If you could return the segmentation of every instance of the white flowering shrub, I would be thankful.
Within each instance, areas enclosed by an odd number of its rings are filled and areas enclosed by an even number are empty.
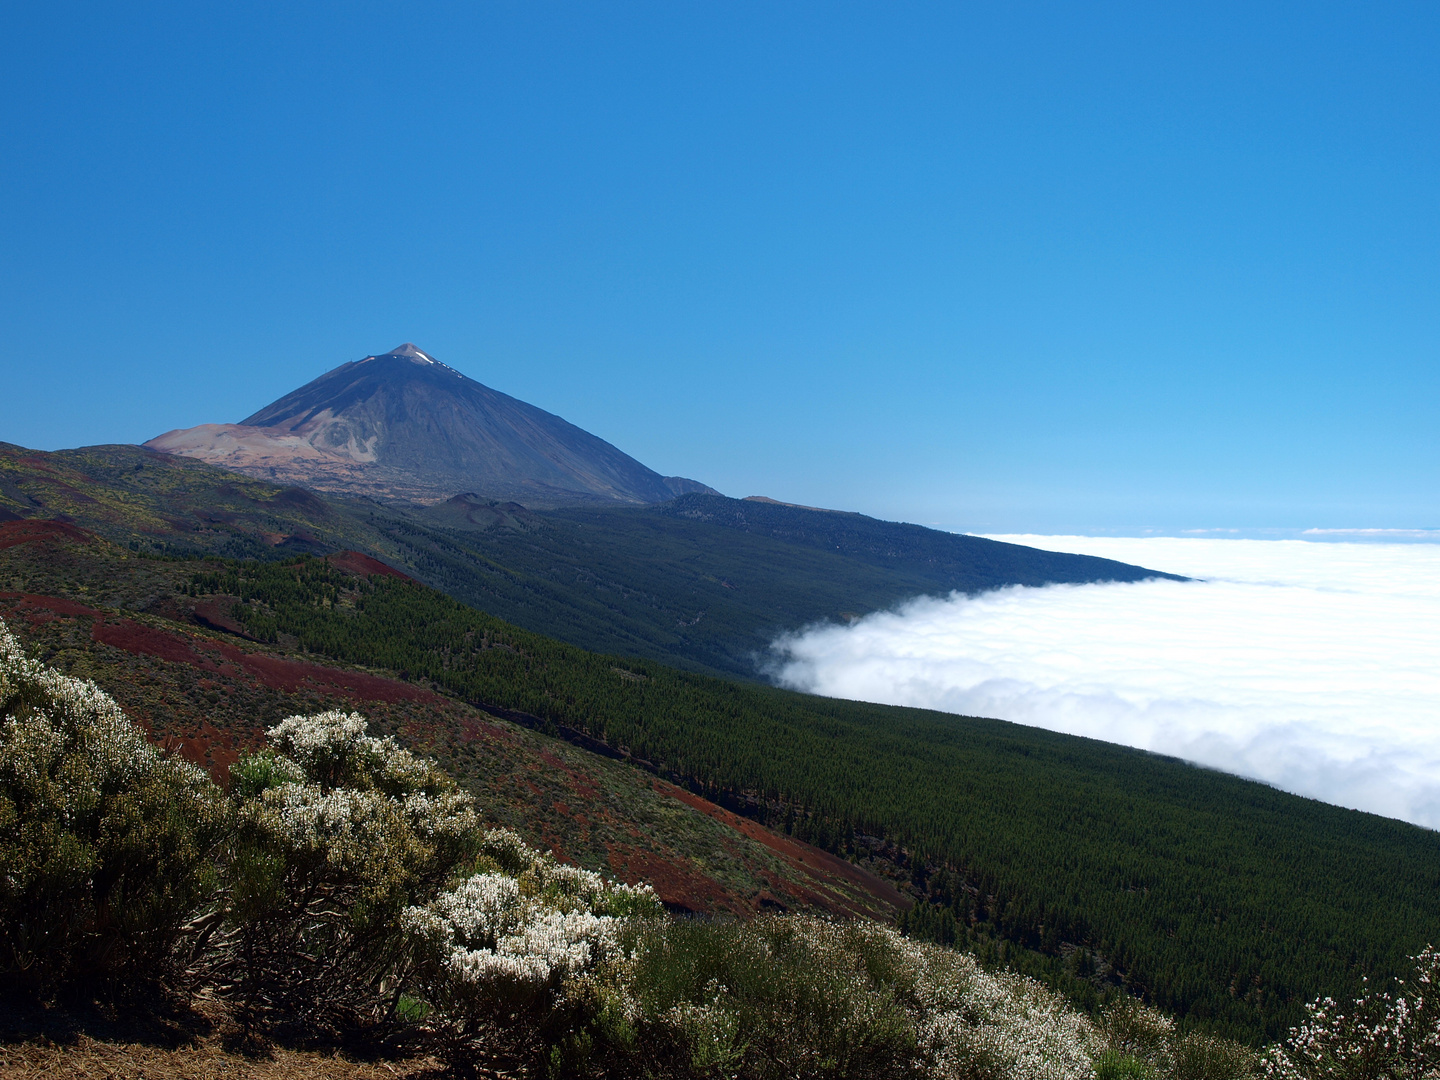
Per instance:
[[[905,938],[889,927],[784,915],[743,922],[654,921],[623,924],[618,935],[620,961],[607,970],[628,1009],[633,1036],[623,1045],[607,1046],[597,1037],[588,1041],[590,1075],[651,1075],[748,1078],[843,1077],[922,1077],[940,1080],[1097,1080],[1121,1076],[1158,1080],[1245,1080],[1255,1075],[1255,1056],[1241,1046],[1205,1036],[1177,1036],[1169,1019],[1135,1002],[1095,1022],[1076,1012],[1062,997],[1029,978],[984,970],[971,955]],[[567,1074],[586,1075],[585,1068],[570,1060]]]
[[[202,771],[153,748],[112,699],[93,684],[65,676],[25,656],[17,641],[0,621],[0,986],[35,997],[64,988],[90,993],[139,988],[168,973],[182,926],[209,892],[213,881],[213,850],[226,828],[221,794]]]
[[[594,975],[621,959],[618,933],[625,919],[661,917],[664,909],[650,887],[611,883],[597,873],[567,866],[528,847],[513,831],[498,829],[487,832],[479,843],[481,872],[469,876],[427,904],[409,907],[403,919],[415,954],[414,987],[431,1009],[430,1027],[444,1038],[452,1057],[468,1062],[484,1046],[502,1046],[513,1054],[547,1034],[540,1020],[549,1019],[551,1028],[564,1027],[606,994]]]
[[[231,791],[236,806],[237,830],[228,875],[227,929],[217,940],[208,960],[210,977],[251,1007],[311,1028],[340,1028],[382,1021],[398,1004],[405,949],[400,920],[407,907],[433,898],[460,865],[475,856],[479,836],[473,800],[431,762],[417,757],[390,739],[369,736],[365,719],[357,714],[334,711],[306,717],[292,715],[267,731],[270,747],[233,765]]]
[[[1093,1076],[1087,1051],[1088,1026],[1049,992],[1025,980],[986,974],[970,956],[908,939],[881,925],[784,916],[730,924],[689,922],[650,925],[639,932],[623,978],[642,1015],[640,1044],[665,1052],[659,1067],[675,1075],[752,1077],[845,1076],[890,1077]]]
[[[1440,952],[1429,946],[1416,956],[1414,975],[1384,992],[1368,991],[1345,1006],[1325,997],[1308,1005],[1306,1022],[1291,1031],[1289,1039],[1270,1050],[1265,1063],[1267,1075],[1275,1080],[1369,1080],[1373,1078],[1440,1078]]]
[[[1009,973],[984,972],[971,956],[931,946],[911,946],[916,950],[917,996],[924,1010],[919,1029],[927,1074],[939,1078],[1012,1078],[1016,1080],[1087,1080],[1096,1073],[1091,1053],[1098,1047],[1097,1032],[1087,1019],[1073,1011],[1058,995],[1030,979]]]

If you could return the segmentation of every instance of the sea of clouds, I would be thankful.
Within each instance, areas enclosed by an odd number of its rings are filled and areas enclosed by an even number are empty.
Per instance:
[[[1440,829],[1440,544],[1000,535],[1001,540],[1116,559],[1201,580],[1007,588],[973,597],[924,598],[845,626],[815,626],[774,642],[774,674],[783,685],[828,696],[932,708],[960,714],[993,717],[1157,751],[1264,781],[1299,794]]]

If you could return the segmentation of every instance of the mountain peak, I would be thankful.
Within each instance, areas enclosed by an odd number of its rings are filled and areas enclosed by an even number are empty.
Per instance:
[[[433,357],[421,350],[412,343],[407,342],[383,355],[403,357],[419,362],[434,364],[438,362]]]
[[[273,480],[334,491],[427,502],[445,499],[460,490],[535,507],[576,503],[660,503],[690,491],[714,492],[696,481],[660,475],[607,442],[551,414],[471,380],[407,341],[392,351],[339,366],[234,425],[209,425],[166,433],[147,444],[150,448],[199,458]]]

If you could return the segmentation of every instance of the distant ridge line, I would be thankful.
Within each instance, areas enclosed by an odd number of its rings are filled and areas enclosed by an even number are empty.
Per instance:
[[[856,513],[852,511],[845,511],[780,501],[766,496],[754,495],[745,497],[740,501],[760,503],[817,512],[839,514]]]

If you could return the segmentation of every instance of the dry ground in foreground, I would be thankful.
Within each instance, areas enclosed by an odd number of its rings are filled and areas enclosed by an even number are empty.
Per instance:
[[[437,1080],[446,1073],[435,1059],[357,1057],[343,1052],[264,1045],[240,1049],[238,1030],[220,1007],[202,1002],[195,1010],[168,1017],[118,1020],[91,1013],[79,1016],[56,1009],[0,1013],[0,1079],[13,1080],[226,1080]]]
[[[219,1045],[205,1043],[175,1048],[132,1043],[105,1043],[83,1036],[72,1044],[24,1043],[0,1046],[0,1078],[111,1080],[250,1080],[392,1080],[441,1075],[433,1062],[356,1061],[338,1054],[278,1049],[263,1057],[228,1052]]]

